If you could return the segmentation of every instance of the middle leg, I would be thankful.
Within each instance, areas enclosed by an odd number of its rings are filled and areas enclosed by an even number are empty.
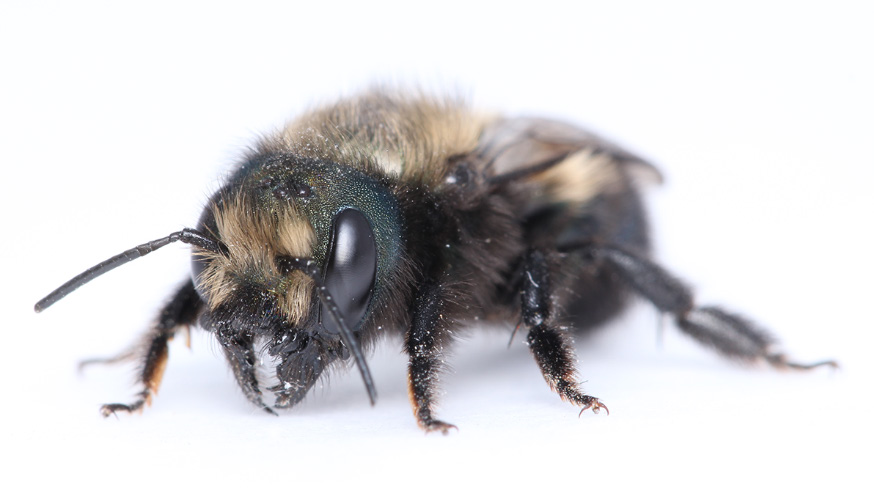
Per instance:
[[[547,383],[561,398],[574,404],[583,407],[580,413],[590,408],[597,414],[602,408],[609,413],[608,408],[595,397],[585,394],[581,389],[576,377],[575,358],[572,345],[562,329],[554,324],[552,317],[553,306],[552,295],[549,283],[549,265],[544,253],[533,249],[528,254],[525,260],[521,291],[521,302],[522,320],[529,328],[527,340],[530,349],[535,358]]]

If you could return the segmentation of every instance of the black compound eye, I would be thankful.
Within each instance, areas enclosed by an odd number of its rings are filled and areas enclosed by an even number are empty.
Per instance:
[[[203,300],[208,300],[206,290],[204,289],[201,276],[210,263],[200,255],[196,254],[192,254],[192,259],[191,263],[192,269],[192,279],[194,283],[196,291]]]
[[[371,225],[362,212],[356,209],[344,209],[335,216],[332,228],[332,238],[324,271],[324,283],[327,290],[333,298],[347,326],[353,331],[360,330],[364,316],[371,300],[376,277],[377,259],[376,243]],[[332,316],[327,313],[327,307],[320,300],[320,323],[328,333],[339,334],[339,329]]]
[[[192,278],[197,292],[203,300],[209,302],[208,293],[203,285],[202,274],[206,270],[210,263],[200,252],[193,250],[191,258]],[[212,207],[206,207],[199,220],[197,230],[204,231],[204,235],[214,240],[216,243],[221,244],[221,240],[208,232],[217,230],[217,226],[215,216]],[[221,200],[216,200],[218,204]]]

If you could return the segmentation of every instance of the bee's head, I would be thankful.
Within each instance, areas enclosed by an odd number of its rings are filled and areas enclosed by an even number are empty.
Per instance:
[[[347,166],[289,155],[275,154],[251,160],[229,185],[215,195],[201,217],[198,230],[223,246],[220,250],[193,249],[193,273],[195,285],[207,307],[199,323],[220,338],[244,336],[262,340],[277,364],[277,377],[288,392],[277,392],[279,405],[296,403],[330,363],[353,355],[363,373],[367,371],[358,344],[371,321],[373,308],[398,258],[400,218],[394,197],[377,180]]]
[[[368,342],[375,320],[375,306],[393,302],[388,291],[410,281],[409,266],[402,267],[401,218],[397,202],[385,181],[354,167],[279,151],[266,151],[249,159],[208,203],[196,230],[187,228],[120,253],[75,276],[35,304],[38,313],[100,275],[178,240],[193,246],[193,282],[203,302],[200,325],[216,334],[225,347],[249,347],[255,340],[266,343],[267,353],[275,358],[280,385],[274,388],[280,405],[291,405],[303,397],[324,369],[338,359],[354,358],[373,402],[376,394],[360,345]]]

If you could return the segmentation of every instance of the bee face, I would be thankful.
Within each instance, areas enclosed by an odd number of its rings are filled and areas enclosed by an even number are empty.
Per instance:
[[[321,286],[350,330],[355,333],[364,329],[384,283],[396,266],[400,218],[395,199],[374,177],[337,163],[274,152],[251,158],[232,179],[230,185],[216,193],[205,210],[198,228],[226,247],[219,252],[195,249],[192,258],[194,285],[208,308],[199,321],[203,327],[214,332],[243,333],[267,341],[268,353],[276,359],[280,380],[301,391],[285,397],[289,405],[301,397],[326,366],[334,359],[348,357],[349,352],[341,342],[339,324],[329,312],[332,306],[319,296],[314,278],[295,268],[296,260],[305,259],[319,266]]]
[[[226,247],[222,252],[193,250],[193,275],[197,291],[212,311],[229,304],[245,305],[252,310],[261,302],[273,311],[264,314],[279,317],[294,325],[300,323],[305,317],[309,308],[313,282],[300,272],[285,271],[280,260],[284,257],[312,257],[317,243],[316,230],[302,205],[303,201],[312,198],[312,190],[302,177],[283,171],[277,166],[270,166],[268,162],[255,164],[253,169],[238,178],[239,185],[224,187],[211,199],[202,216],[198,228]]]

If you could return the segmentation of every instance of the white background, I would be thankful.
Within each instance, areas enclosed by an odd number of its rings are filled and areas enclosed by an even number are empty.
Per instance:
[[[872,354],[872,180],[874,120],[873,16],[862,2],[811,6],[797,2],[700,6],[698,2],[533,2],[480,8],[472,2],[430,2],[428,8],[370,1],[352,5],[284,2],[240,5],[150,3],[147,10],[107,4],[5,2],[0,9],[0,133],[3,288],[2,412],[0,442],[5,455],[0,481],[32,488],[86,486],[91,490],[222,485],[222,490],[327,488],[441,490],[461,484],[591,490],[772,488],[854,490],[870,487],[871,398]],[[38,317],[31,304],[76,273],[126,248],[196,223],[200,208],[249,141],[304,109],[377,82],[404,84],[463,94],[486,109],[559,117],[593,128],[656,162],[667,183],[648,192],[659,259],[695,286],[702,302],[719,302],[749,314],[781,336],[789,352],[804,361],[835,356],[843,369],[800,374],[734,366],[682,337],[669,323],[658,338],[658,316],[643,304],[599,334],[577,344],[585,387],[609,406],[611,415],[582,415],[550,393],[521,341],[506,349],[510,327],[472,336],[458,345],[444,381],[440,415],[460,428],[449,436],[425,435],[415,426],[406,397],[404,360],[398,341],[387,341],[371,361],[381,399],[371,409],[357,374],[338,375],[300,406],[275,418],[255,410],[242,398],[212,339],[195,332],[191,352],[176,339],[161,393],[145,414],[101,419],[98,404],[130,399],[134,372],[130,365],[75,372],[78,359],[117,352],[133,341],[189,267],[186,247],[174,245],[97,280]]]

